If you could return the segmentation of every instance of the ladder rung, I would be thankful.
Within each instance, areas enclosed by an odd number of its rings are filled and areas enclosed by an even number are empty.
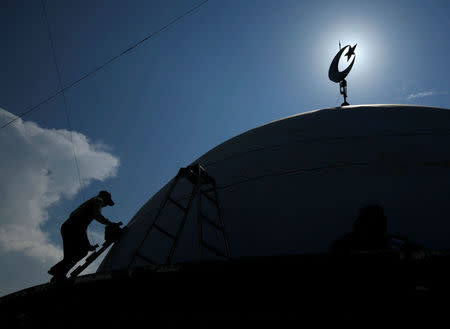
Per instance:
[[[202,246],[204,247],[218,256],[225,258],[227,258],[227,256],[217,249],[209,245],[202,241]]]
[[[217,201],[208,195],[204,192],[203,191],[201,192],[203,196],[204,196],[208,199],[213,203],[216,205],[218,205]]]
[[[176,239],[176,237],[165,230],[159,226],[155,224],[153,224],[153,228],[154,226],[157,230],[166,235],[174,240]]]
[[[137,256],[147,262],[151,264],[152,265],[158,265],[158,264],[152,261],[146,257],[142,255],[138,252],[136,252],[136,256]]]
[[[168,200],[175,204],[178,207],[185,212],[188,210],[179,203],[170,197],[169,196]]]
[[[200,216],[204,219],[211,225],[213,226],[218,230],[222,232],[224,231],[222,227],[217,224],[212,220],[206,216],[202,213],[200,213]]]

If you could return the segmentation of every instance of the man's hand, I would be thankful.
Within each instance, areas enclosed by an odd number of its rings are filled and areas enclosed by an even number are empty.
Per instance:
[[[90,245],[88,249],[88,251],[95,251],[99,245],[97,244],[95,245]]]
[[[115,225],[120,227],[120,226],[124,224],[120,221],[121,222],[114,222],[108,221],[110,222],[106,225]]]
[[[105,241],[112,242],[117,242],[120,237],[123,231],[121,227],[120,227],[123,223],[121,222],[117,222],[119,223],[112,223],[108,225],[106,225],[105,230]]]

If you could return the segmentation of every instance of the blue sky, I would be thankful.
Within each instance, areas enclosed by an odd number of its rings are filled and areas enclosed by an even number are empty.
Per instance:
[[[43,209],[49,215],[36,224],[50,246],[61,247],[59,228],[70,212],[87,197],[96,195],[101,188],[110,190],[116,203],[114,208],[105,209],[104,214],[112,220],[128,222],[140,207],[184,166],[223,141],[254,127],[287,116],[315,109],[338,106],[342,101],[337,85],[328,80],[328,67],[341,41],[343,45],[357,43],[355,64],[347,79],[350,104],[392,103],[429,105],[450,108],[450,42],[448,38],[450,4],[446,1],[302,1],[285,0],[232,1],[211,0],[194,12],[67,91],[72,130],[90,140],[78,148],[96,145],[91,151],[94,158],[107,154],[109,163],[102,164],[104,172],[96,172],[99,167],[89,166],[89,156],[80,168],[81,177],[92,179],[83,189],[68,194],[57,188],[53,194],[60,198]],[[46,0],[47,14],[63,85],[68,85],[201,2],[189,0],[153,1],[64,1]],[[41,1],[2,1],[0,15],[2,50],[0,54],[0,108],[16,116],[56,92],[59,86]],[[23,248],[7,249],[4,244],[0,252],[0,262],[9,268],[1,276],[0,294],[48,280],[46,272],[52,260],[25,253]],[[24,122],[34,122],[46,132],[68,130],[62,95],[58,96],[23,118]],[[27,163],[10,148],[8,153],[2,151],[3,166],[13,163],[27,171]],[[78,184],[73,160],[66,168],[67,184]],[[13,135],[14,124],[2,130],[2,139]],[[93,223],[93,231],[102,234],[102,226]],[[14,218],[14,211],[1,215]],[[3,182],[6,190],[17,190]],[[45,163],[54,163],[49,156]],[[52,181],[55,187],[62,184]]]

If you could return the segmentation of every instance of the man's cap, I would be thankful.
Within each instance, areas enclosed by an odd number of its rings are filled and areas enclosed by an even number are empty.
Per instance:
[[[98,195],[103,199],[106,204],[106,205],[113,206],[115,204],[112,199],[111,196],[111,194],[107,191],[104,190],[100,191]]]

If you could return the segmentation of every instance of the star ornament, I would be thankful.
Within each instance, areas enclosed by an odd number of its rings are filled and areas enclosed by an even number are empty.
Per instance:
[[[349,49],[345,55],[346,57],[347,55],[347,61],[349,61],[352,55],[355,55],[355,49],[357,45],[356,43],[353,47],[351,46],[350,45]]]

